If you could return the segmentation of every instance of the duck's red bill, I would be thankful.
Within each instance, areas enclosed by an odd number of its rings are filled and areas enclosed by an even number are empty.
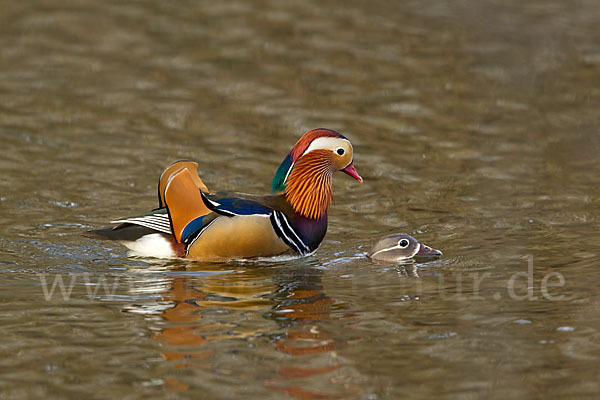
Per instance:
[[[341,170],[343,171],[343,172],[352,177],[361,183],[363,182],[363,181],[362,177],[358,174],[352,162],[348,165],[348,166]]]
[[[440,251],[432,248],[422,243],[420,243],[420,248],[416,255],[418,257],[432,257],[441,256],[443,253]]]

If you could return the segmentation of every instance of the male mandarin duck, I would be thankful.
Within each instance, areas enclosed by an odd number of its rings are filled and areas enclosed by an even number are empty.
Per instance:
[[[409,234],[399,233],[386,236],[379,240],[372,248],[366,256],[372,259],[384,261],[395,262],[409,259],[415,257],[430,257],[441,256],[442,252],[432,248],[420,242]]]
[[[205,261],[281,256],[304,256],[314,253],[325,236],[327,228],[327,213],[333,198],[331,179],[334,171],[342,171],[362,183],[362,179],[353,166],[353,148],[349,140],[337,132],[326,129],[314,129],[305,133],[297,142],[279,166],[272,180],[271,195],[261,196],[230,192],[210,192],[197,174],[197,163],[190,161],[179,161],[169,166],[160,176],[158,188],[159,207],[151,212],[114,221],[119,226],[86,232],[84,236],[120,241],[136,255],[156,257],[181,257]]]

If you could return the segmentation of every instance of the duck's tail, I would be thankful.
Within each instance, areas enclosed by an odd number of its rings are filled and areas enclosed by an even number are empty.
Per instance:
[[[120,241],[138,255],[160,257],[169,257],[182,256],[184,251],[184,245],[180,242],[182,230],[189,221],[211,212],[204,204],[201,198],[200,190],[208,193],[208,189],[197,174],[197,163],[190,161],[177,161],[166,168],[160,176],[158,186],[158,194],[159,208],[147,213],[131,217],[119,219],[111,222],[120,224],[116,226],[84,232],[83,236],[96,239]]]

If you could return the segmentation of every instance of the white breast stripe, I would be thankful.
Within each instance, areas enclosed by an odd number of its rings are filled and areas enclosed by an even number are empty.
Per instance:
[[[290,237],[286,235],[277,216],[277,212],[273,212],[271,216],[271,221],[274,229],[278,237],[280,237],[285,243],[299,254],[303,254],[300,248],[293,241]]]
[[[289,223],[286,216],[282,213],[278,211],[274,211],[272,215],[273,219],[276,224],[276,231],[281,238],[291,247],[295,249],[299,254],[305,255],[311,251],[306,245],[298,236]]]
[[[281,214],[281,216],[285,224],[288,229],[293,235],[295,239],[295,242],[301,245],[304,250],[302,253],[306,253],[310,252],[310,250],[298,236],[289,223],[286,216],[282,213],[277,211],[274,212],[277,213]]]

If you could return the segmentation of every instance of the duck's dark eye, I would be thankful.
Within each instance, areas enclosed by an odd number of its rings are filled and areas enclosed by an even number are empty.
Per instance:
[[[400,248],[404,248],[408,247],[409,243],[410,242],[406,239],[401,239],[398,243],[398,244]]]
[[[338,148],[336,151],[338,155],[343,156],[345,154],[345,150],[342,148]]]

